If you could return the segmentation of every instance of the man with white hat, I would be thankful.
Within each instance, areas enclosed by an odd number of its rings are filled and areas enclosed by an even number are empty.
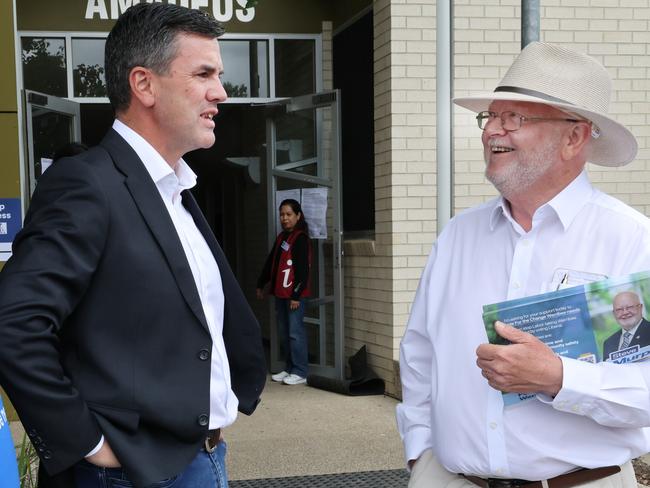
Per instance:
[[[556,356],[552,350],[531,335],[505,325],[497,325],[497,332],[512,343],[506,346],[488,345],[482,318],[482,305],[536,294],[589,281],[650,269],[650,223],[645,216],[591,186],[585,170],[586,161],[605,166],[620,166],[632,161],[638,150],[633,134],[607,114],[612,83],[605,69],[589,56],[551,44],[531,43],[521,52],[494,92],[484,96],[457,98],[454,103],[478,113],[486,164],[486,176],[499,191],[500,197],[455,216],[437,239],[423,273],[401,348],[401,376],[404,402],[397,409],[398,426],[404,442],[406,458],[412,470],[410,486],[421,487],[637,487],[631,459],[647,452],[650,446],[650,363],[629,365],[593,364]],[[505,408],[501,392],[535,393],[537,397]]]

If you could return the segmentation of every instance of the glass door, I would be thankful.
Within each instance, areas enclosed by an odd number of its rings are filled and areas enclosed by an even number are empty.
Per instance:
[[[337,379],[344,379],[344,336],[341,195],[340,168],[340,93],[335,90],[281,100],[267,118],[267,178],[269,245],[271,246],[279,230],[277,205],[285,198],[294,198],[300,201],[312,235],[311,297],[306,300],[305,321],[308,336],[310,372]],[[284,367],[276,323],[270,329],[272,370],[280,372]]]
[[[27,177],[30,197],[33,192],[39,177],[51,163],[55,152],[67,144],[80,141],[81,136],[80,123],[80,107],[78,103],[25,89],[24,93],[27,154]]]

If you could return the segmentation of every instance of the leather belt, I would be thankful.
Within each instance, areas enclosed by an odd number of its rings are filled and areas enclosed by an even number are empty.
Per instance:
[[[621,471],[620,466],[609,466],[600,468],[588,469],[584,468],[543,481],[531,481],[515,479],[506,479],[490,478],[486,479],[469,475],[463,475],[466,479],[474,484],[483,488],[505,488],[509,487],[524,488],[569,488],[593,481],[608,477]]]
[[[216,429],[212,430],[209,430],[205,439],[204,448],[206,452],[211,453],[215,450],[220,441],[221,433],[221,429]]]

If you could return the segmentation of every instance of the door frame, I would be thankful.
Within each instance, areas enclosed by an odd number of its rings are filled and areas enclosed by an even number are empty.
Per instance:
[[[36,164],[34,152],[34,130],[32,122],[33,116],[37,110],[54,112],[71,116],[72,120],[72,132],[70,135],[70,141],[62,142],[61,146],[66,142],[81,141],[80,113],[80,103],[30,90],[23,90],[24,121],[25,127],[25,144],[26,180],[26,200],[29,200],[35,188],[38,177],[36,173]]]
[[[342,221],[340,127],[341,106],[339,90],[329,90],[312,94],[280,100],[267,104],[271,109],[266,122],[267,132],[266,141],[268,242],[271,247],[276,239],[275,233],[277,217],[275,198],[277,187],[277,178],[294,181],[299,185],[303,182],[327,188],[329,193],[328,204],[328,245],[330,240],[332,245],[332,295],[325,295],[325,253],[323,240],[317,240],[319,289],[319,296],[310,298],[308,302],[308,307],[318,307],[318,319],[305,318],[305,322],[318,324],[319,364],[310,364],[310,372],[331,378],[341,380],[345,380],[345,360],[343,282],[343,234]],[[277,158],[276,116],[311,109],[315,110],[316,156],[293,162],[278,165]],[[271,311],[270,337],[271,341],[270,353],[271,370],[276,371],[283,370],[285,365],[279,356],[279,341],[275,314]],[[331,125],[331,165],[328,176],[325,172],[323,140],[324,133],[323,108],[331,109]],[[334,365],[330,366],[326,364],[327,346],[326,336],[328,327],[333,329]],[[299,166],[316,163],[316,176],[289,171]],[[328,324],[325,307],[329,304],[333,304],[332,324]]]

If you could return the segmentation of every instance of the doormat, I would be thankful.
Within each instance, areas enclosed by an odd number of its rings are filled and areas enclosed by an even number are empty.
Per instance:
[[[396,469],[394,470],[371,471],[363,472],[321,475],[245,480],[229,480],[229,488],[351,488],[406,488],[409,480],[409,473],[404,469]]]

